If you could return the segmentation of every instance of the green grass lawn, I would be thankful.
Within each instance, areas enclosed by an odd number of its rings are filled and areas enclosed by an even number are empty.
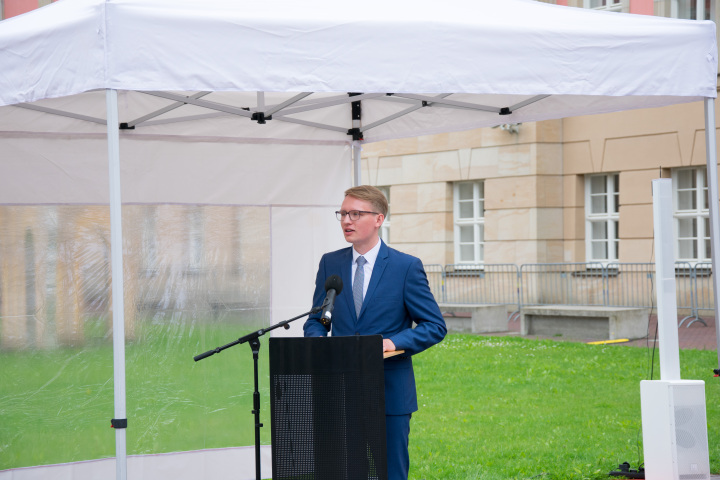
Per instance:
[[[537,341],[506,337],[502,338],[451,335],[441,344],[416,357],[415,365],[421,405],[411,424],[411,458],[413,478],[460,479],[583,479],[604,478],[622,462],[627,461],[635,468],[642,459],[642,443],[639,381],[649,378],[650,352],[642,348],[615,346],[593,346],[567,342]],[[716,351],[681,351],[680,359],[683,378],[704,380],[706,385],[711,471],[716,472],[720,469],[720,409],[717,401],[720,388],[711,371],[717,364]],[[655,379],[659,379],[659,366],[656,358]]]
[[[650,375],[650,352],[642,348],[615,346],[591,346],[574,343],[449,334],[444,342],[414,358],[420,406],[410,426],[411,479],[601,479],[626,460],[635,468],[642,459],[642,444],[639,382]],[[203,326],[167,325],[151,327],[127,347],[128,454],[137,454],[254,444],[252,405],[252,356],[248,345],[239,345],[195,364],[191,357],[248,333],[227,325]],[[0,353],[0,469],[114,456],[114,431],[108,427],[113,414],[112,346],[100,346],[27,353]],[[720,429],[719,380],[711,376],[718,360],[714,351],[681,351],[682,378],[705,380],[711,471],[720,472]],[[264,337],[261,352],[262,444],[270,443],[267,341]],[[659,378],[659,360],[655,361],[655,379]]]
[[[203,327],[169,325],[146,328],[138,341],[129,343],[126,348],[127,429],[128,455],[254,444],[254,419],[252,415],[253,363],[250,347],[245,344],[228,349],[219,354],[196,363],[192,360],[194,355],[230,342],[252,330],[223,325]],[[110,427],[110,419],[114,417],[112,354],[111,344],[80,349],[64,349],[26,353],[0,353],[0,469],[32,465],[57,463],[115,456],[114,431]],[[265,420],[269,417],[267,337],[260,350],[261,412]],[[262,429],[262,443],[270,444],[270,430],[269,426]]]

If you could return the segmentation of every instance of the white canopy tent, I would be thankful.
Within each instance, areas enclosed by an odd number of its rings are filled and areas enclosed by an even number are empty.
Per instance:
[[[64,0],[0,23],[0,205],[111,203],[112,246],[122,245],[121,204],[126,203],[172,203],[271,206],[272,322],[282,320],[307,309],[319,254],[342,243],[330,214],[348,185],[360,182],[359,150],[362,143],[441,132],[699,101],[705,102],[714,269],[719,243],[714,101],[717,82],[717,53],[714,23],[591,11],[522,0],[383,1],[369,0],[358,6],[330,0],[239,2],[235,0]],[[125,418],[123,302],[114,302],[115,378],[115,418]],[[122,250],[112,247],[113,298],[123,298]],[[126,477],[124,430],[117,429],[118,478]],[[109,166],[97,160],[109,151]]]

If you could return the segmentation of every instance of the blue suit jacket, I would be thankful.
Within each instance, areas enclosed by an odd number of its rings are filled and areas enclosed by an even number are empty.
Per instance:
[[[356,316],[352,293],[352,247],[325,254],[321,259],[317,275],[313,303],[314,307],[322,305],[326,293],[324,287],[326,279],[332,275],[341,276],[343,289],[336,299],[332,316],[331,331],[333,336],[364,335],[380,334],[385,338],[392,340],[398,350],[405,350],[405,354],[385,359],[385,392],[386,414],[393,415],[409,414],[417,410],[417,397],[411,356],[424,350],[441,341],[446,333],[446,326],[438,306],[430,290],[425,272],[419,259],[387,247],[383,241],[374,265],[370,281],[359,317]],[[319,322],[320,313],[309,317],[304,326],[305,337],[328,335],[328,329]]]

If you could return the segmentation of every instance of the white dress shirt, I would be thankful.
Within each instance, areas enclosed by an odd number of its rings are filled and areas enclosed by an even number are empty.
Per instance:
[[[361,255],[353,248],[352,252],[353,254],[351,277],[354,281],[357,265],[356,261],[359,256],[363,256],[366,261],[364,268],[363,300],[366,295],[375,261],[379,252],[382,240],[379,238],[377,244],[369,251],[362,255]]]

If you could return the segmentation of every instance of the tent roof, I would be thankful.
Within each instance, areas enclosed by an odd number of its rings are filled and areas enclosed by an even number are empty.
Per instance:
[[[204,116],[250,116],[259,110],[287,123],[322,126],[332,139],[345,139],[352,122],[347,92],[364,92],[361,127],[366,141],[427,133],[665,105],[716,97],[717,53],[714,23],[604,12],[558,6],[525,0],[447,0],[439,4],[431,0],[393,1],[369,0],[357,5],[329,0],[290,1],[184,0],[62,0],[41,9],[0,22],[0,105],[13,105],[110,88],[138,92],[154,92],[154,100],[138,100],[149,108],[131,108],[120,113],[125,121],[141,127],[143,117],[180,101],[186,106],[173,113],[152,117],[154,122],[180,117],[194,121]],[[328,97],[342,103],[332,113],[319,113],[316,102]],[[266,96],[247,92],[284,92]]]

